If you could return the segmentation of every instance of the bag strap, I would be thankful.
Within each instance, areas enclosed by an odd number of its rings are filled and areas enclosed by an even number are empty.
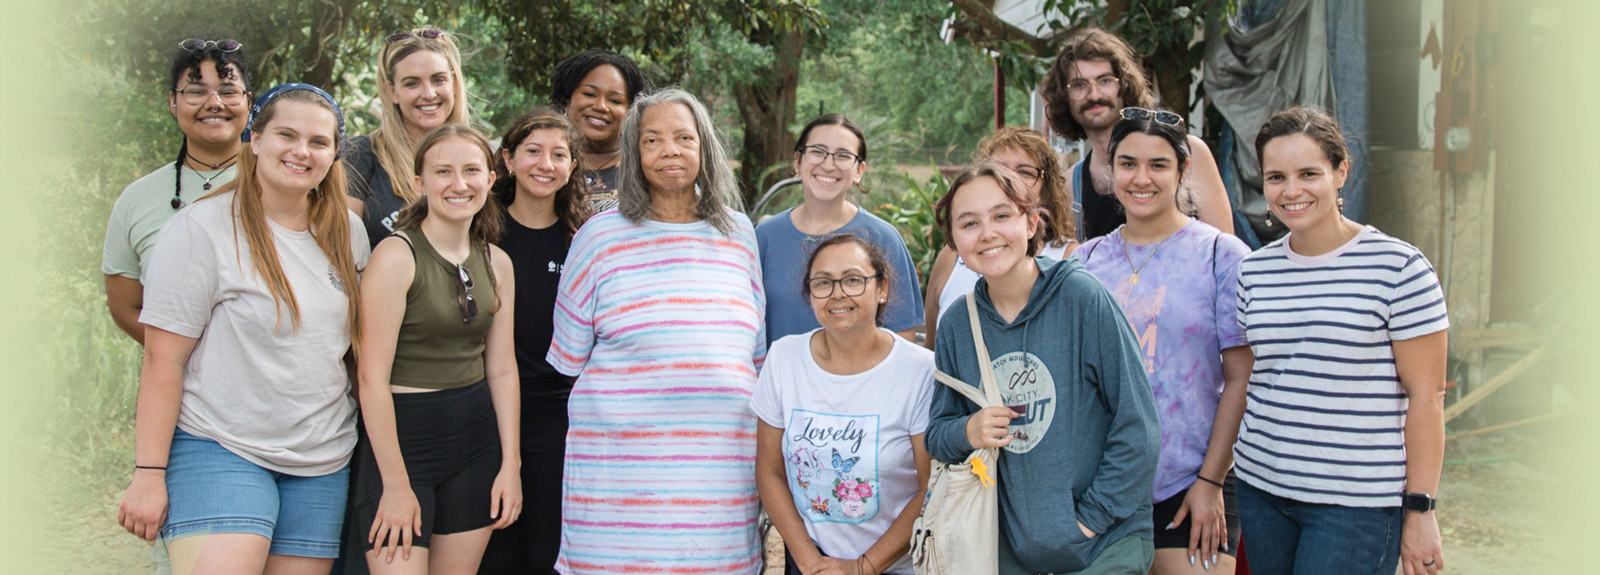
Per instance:
[[[999,406],[1003,404],[997,380],[994,374],[990,355],[987,349],[978,315],[976,300],[977,293],[975,289],[974,291],[966,295],[968,311],[975,347],[978,357],[984,392],[988,400],[986,406]]]
[[[964,382],[944,372],[935,370],[935,379],[961,394],[982,408],[989,406],[986,396],[975,387]]]

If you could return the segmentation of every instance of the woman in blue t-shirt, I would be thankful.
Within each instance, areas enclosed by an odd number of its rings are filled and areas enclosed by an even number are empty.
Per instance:
[[[809,254],[819,242],[835,234],[856,234],[884,252],[899,281],[885,317],[883,326],[914,342],[916,326],[921,323],[922,302],[917,273],[905,243],[893,226],[848,200],[850,188],[860,185],[867,166],[867,149],[863,133],[856,124],[841,114],[826,114],[807,123],[796,142],[792,166],[800,179],[804,197],[803,204],[762,221],[756,230],[767,297],[766,319],[769,342],[820,327],[805,294],[798,288]]]

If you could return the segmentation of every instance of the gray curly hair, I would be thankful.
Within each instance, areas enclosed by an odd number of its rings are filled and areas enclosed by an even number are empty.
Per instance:
[[[695,215],[725,235],[734,232],[734,221],[727,209],[742,210],[742,202],[736,182],[706,108],[694,95],[677,88],[665,88],[637,98],[627,114],[620,129],[621,154],[618,172],[618,212],[631,222],[640,223],[653,212],[648,182],[643,177],[640,154],[641,118],[644,110],[658,104],[682,104],[690,111],[700,138],[699,154],[700,164],[695,184],[698,197],[695,208]]]

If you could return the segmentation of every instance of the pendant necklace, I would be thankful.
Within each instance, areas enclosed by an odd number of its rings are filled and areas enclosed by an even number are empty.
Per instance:
[[[190,167],[204,182],[201,190],[208,191],[212,189],[212,181],[221,175],[220,171],[226,165],[233,161],[238,156],[237,152],[235,155],[217,164],[213,164],[201,161],[189,154],[188,158],[194,162],[207,167],[216,172],[218,172],[209,177],[205,176],[197,169]]]
[[[1125,258],[1133,272],[1128,280],[1130,285],[1137,285],[1140,280],[1140,273],[1145,266],[1153,259],[1153,257],[1162,245],[1177,233],[1176,229],[1155,245],[1151,252],[1139,266],[1135,267],[1132,262],[1129,252],[1129,244],[1125,237],[1122,238],[1124,242],[1123,249]],[[1118,235],[1121,236],[1119,229]]]

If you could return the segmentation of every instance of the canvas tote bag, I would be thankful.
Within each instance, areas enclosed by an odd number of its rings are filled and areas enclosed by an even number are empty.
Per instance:
[[[929,485],[921,515],[914,524],[911,550],[916,575],[995,575],[998,570],[999,529],[996,466],[999,451],[995,448],[975,449],[964,462],[958,463],[933,462]],[[936,371],[936,379],[972,400],[980,408],[1003,405],[979,322],[974,293],[966,297],[976,351],[981,367],[983,392],[945,373]]]

